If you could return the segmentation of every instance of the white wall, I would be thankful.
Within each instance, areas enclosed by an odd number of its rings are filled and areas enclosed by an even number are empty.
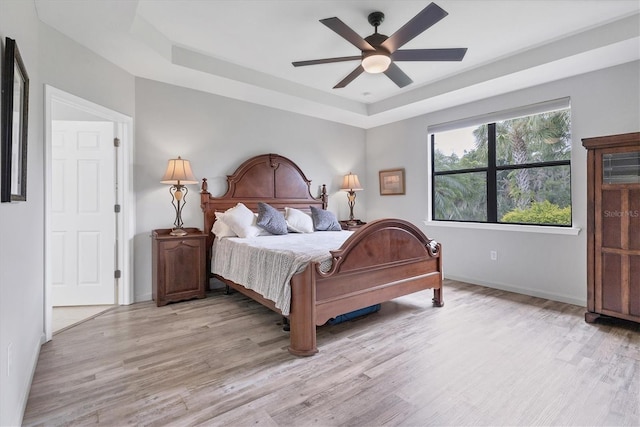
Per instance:
[[[158,228],[171,228],[175,217],[167,185],[159,184],[169,158],[181,157],[190,160],[194,173],[198,179],[208,178],[210,194],[221,197],[226,190],[226,176],[233,173],[242,162],[252,156],[267,153],[280,154],[294,161],[312,182],[312,194],[319,195],[319,187],[326,183],[329,196],[329,209],[342,218],[348,218],[347,194],[338,190],[343,176],[350,171],[365,176],[365,130],[244,102],[206,93],[139,78],[136,82],[136,160],[134,168],[134,183],[137,200],[137,233],[135,241],[135,301],[151,300],[151,230]],[[203,227],[203,215],[199,206],[199,185],[190,185],[183,216],[185,226]],[[366,195],[359,194],[356,208],[366,206]],[[364,179],[362,186],[376,185],[376,180],[370,184]]]
[[[429,237],[443,242],[444,272],[446,277],[576,304],[586,305],[586,151],[581,144],[581,138],[640,131],[640,64],[634,62],[495,97],[376,128],[367,131],[367,180],[370,185],[376,182],[378,170],[399,167],[406,167],[407,192],[406,196],[380,196],[374,192],[368,192],[367,207],[368,217],[396,216],[407,219],[421,227]],[[428,126],[569,96],[571,100],[572,122],[572,197],[574,226],[582,228],[579,235],[564,235],[442,227],[423,224],[431,205],[428,196]],[[490,261],[490,250],[498,251],[498,261]]]
[[[43,172],[42,129],[42,81],[39,73],[38,40],[38,24],[33,2],[2,0],[0,4],[0,15],[1,59],[5,56],[5,37],[15,38],[30,80],[27,170],[27,202],[0,203],[0,426],[18,425],[22,418],[23,409],[28,395],[32,372],[36,363],[43,331]],[[8,357],[12,366],[8,372]]]
[[[131,116],[134,112],[134,80],[132,76],[47,26],[38,21],[33,1],[19,0],[0,0],[0,34],[3,59],[5,36],[16,40],[30,79],[28,153],[27,202],[0,203],[0,426],[20,425],[28,396],[32,376],[44,335],[44,159],[43,86],[48,84]],[[11,369],[8,373],[9,352],[11,353]]]

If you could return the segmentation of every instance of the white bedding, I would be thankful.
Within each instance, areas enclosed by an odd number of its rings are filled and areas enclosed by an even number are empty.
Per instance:
[[[339,249],[342,244],[353,232],[349,231],[328,231],[301,234],[295,233],[247,238],[238,238],[228,237],[214,240],[212,255],[212,272],[255,291],[275,303],[276,307],[282,311],[283,315],[288,315],[290,311],[291,293],[290,280],[294,274],[302,272],[310,262],[323,262],[323,270],[331,266],[331,257],[329,251]]]

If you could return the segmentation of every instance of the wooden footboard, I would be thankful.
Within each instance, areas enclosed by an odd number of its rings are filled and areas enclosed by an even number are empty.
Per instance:
[[[300,356],[310,356],[317,352],[315,328],[333,317],[361,308],[427,289],[434,289],[433,305],[441,307],[444,303],[442,296],[442,281],[441,246],[428,238],[415,226],[403,220],[395,219],[381,219],[369,223],[354,233],[339,250],[332,251],[333,264],[329,272],[322,272],[318,263],[310,264],[305,271],[295,276],[291,281],[292,295],[290,319],[291,336],[290,353]]]

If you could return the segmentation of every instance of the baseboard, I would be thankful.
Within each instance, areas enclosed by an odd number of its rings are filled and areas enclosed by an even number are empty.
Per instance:
[[[22,425],[22,423],[28,400],[32,383],[34,378],[35,372],[39,358],[41,347],[46,341],[46,336],[43,331],[39,343],[36,347],[31,359],[31,370],[30,374],[27,378],[27,381],[22,388],[23,392],[19,406],[21,408],[20,415],[19,425]]]
[[[482,286],[495,289],[532,296],[565,303],[575,305],[582,307],[586,307],[586,301],[569,296],[545,292],[533,289],[524,288],[512,285],[491,282],[491,283],[482,281],[474,278],[465,277],[461,276],[445,275],[445,279],[448,279]]]
[[[142,302],[150,301],[154,298],[152,298],[152,293],[146,293],[148,294],[135,295],[134,297],[134,301],[135,303]]]

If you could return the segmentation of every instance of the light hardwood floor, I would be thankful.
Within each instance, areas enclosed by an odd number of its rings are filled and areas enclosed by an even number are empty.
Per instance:
[[[385,303],[379,312],[351,322],[318,328],[319,354],[310,358],[297,358],[287,353],[288,335],[280,329],[280,317],[237,293],[227,296],[215,291],[207,298],[157,307],[150,302],[118,307],[56,335],[53,341],[43,345],[24,418],[24,425],[236,425],[295,426],[318,425],[365,426],[388,425],[640,425],[640,325],[618,321],[591,325],[583,321],[584,308],[452,281],[444,281],[444,308],[431,307],[431,292],[426,291]]]
[[[56,334],[79,323],[87,320],[98,315],[99,314],[114,307],[113,305],[92,305],[90,306],[67,306],[53,307],[52,312],[52,330],[53,334]]]

